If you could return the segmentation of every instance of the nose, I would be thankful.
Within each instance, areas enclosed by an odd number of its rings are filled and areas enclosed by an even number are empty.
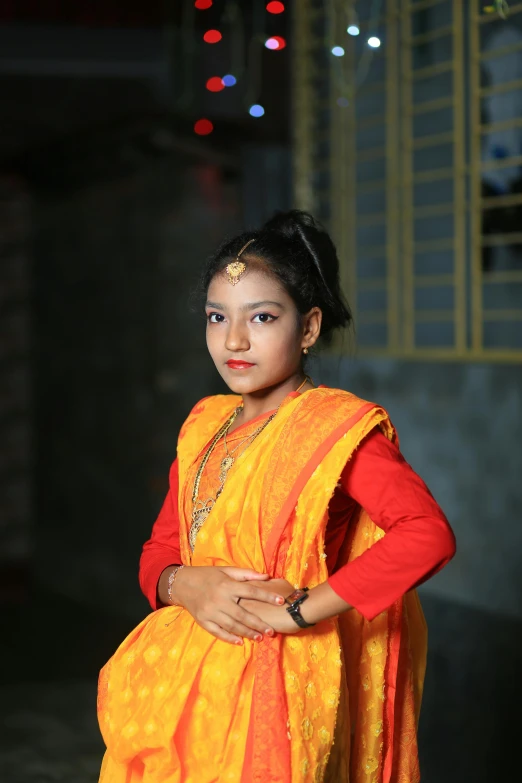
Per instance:
[[[232,352],[247,351],[250,347],[247,331],[241,323],[237,322],[231,322],[226,335],[225,348]]]

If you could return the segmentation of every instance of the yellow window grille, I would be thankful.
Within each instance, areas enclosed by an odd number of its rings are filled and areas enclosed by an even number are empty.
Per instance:
[[[340,254],[343,284],[354,311],[359,354],[419,358],[518,361],[522,360],[522,3],[512,4],[504,19],[505,3],[486,6],[478,0],[389,0],[347,3],[342,0],[300,0],[294,3],[293,85],[294,89],[294,176],[296,205],[314,212],[331,229]],[[382,45],[372,50],[368,45],[370,36],[379,39]],[[358,27],[359,35],[347,35],[347,26]]]

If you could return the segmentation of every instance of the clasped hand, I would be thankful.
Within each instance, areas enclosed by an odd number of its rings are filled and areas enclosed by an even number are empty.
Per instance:
[[[261,641],[264,635],[273,636],[275,632],[285,633],[291,631],[293,622],[284,608],[284,598],[292,592],[293,588],[285,579],[271,580],[268,574],[260,574],[252,570],[232,567],[191,566],[182,569],[176,579],[174,597],[192,616],[199,625],[217,638],[233,644],[243,644],[243,638]]]

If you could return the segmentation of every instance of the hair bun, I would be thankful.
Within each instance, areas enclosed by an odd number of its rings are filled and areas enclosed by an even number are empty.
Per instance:
[[[293,239],[297,237],[302,238],[302,232],[308,229],[324,233],[324,230],[310,214],[304,211],[295,209],[285,212],[278,212],[264,224],[261,231],[274,231],[284,236],[289,239]]]
[[[319,283],[323,300],[324,313],[324,326],[326,331],[348,324],[351,320],[351,314],[340,289],[339,270],[339,261],[334,243],[324,227],[310,214],[304,211],[294,209],[286,212],[278,212],[264,224],[261,233],[275,233],[283,237],[294,246],[300,246],[304,252],[303,257],[308,258],[319,277]]]
[[[300,242],[309,256],[329,294],[334,295],[334,291],[339,287],[339,263],[335,246],[329,235],[319,222],[314,219],[312,215],[304,211],[295,209],[287,212],[276,213],[263,227],[262,231],[273,231],[291,240]]]

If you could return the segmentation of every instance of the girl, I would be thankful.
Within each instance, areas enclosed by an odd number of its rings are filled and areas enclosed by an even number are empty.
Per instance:
[[[444,516],[423,482],[402,458],[394,429],[385,410],[345,391],[315,385],[303,370],[304,358],[317,341],[350,324],[350,312],[340,293],[338,259],[331,239],[309,214],[296,211],[275,216],[260,231],[244,233],[221,246],[203,274],[208,352],[233,394],[208,397],[196,405],[181,429],[167,497],[140,562],[140,584],[154,611],[128,636],[99,675],[99,721],[107,747],[100,778],[101,783],[305,783],[413,783],[419,780],[416,732],[425,667],[426,628],[414,587],[436,573],[455,553],[454,537]]]

